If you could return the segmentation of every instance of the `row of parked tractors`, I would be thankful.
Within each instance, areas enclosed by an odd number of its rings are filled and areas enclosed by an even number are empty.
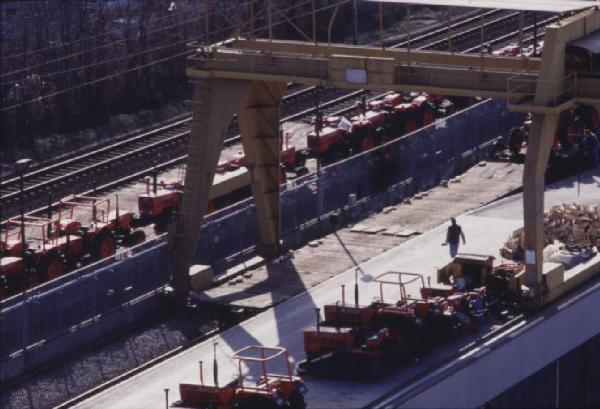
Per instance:
[[[77,267],[115,254],[117,246],[131,246],[145,241],[145,232],[137,228],[137,216],[133,211],[119,210],[118,204],[115,209],[111,209],[111,201],[108,197],[70,196],[60,201],[56,209],[45,217],[26,215],[6,220],[0,224],[0,299],[26,288],[35,286],[42,282],[56,278]]]
[[[413,273],[387,272],[375,278],[373,282],[380,286],[379,300],[367,305],[360,305],[357,298],[354,304],[347,304],[343,293],[341,301],[323,306],[325,320],[320,323],[320,313],[317,309],[317,326],[304,331],[304,347],[307,359],[298,364],[298,373],[320,376],[375,380],[399,364],[411,362],[426,353],[432,348],[458,335],[475,331],[491,316],[506,318],[516,313],[520,306],[520,290],[524,271],[519,265],[503,265],[493,269],[493,256],[459,255],[452,263],[438,271],[438,283],[433,286],[426,285],[422,275]],[[392,300],[384,300],[384,287],[392,285],[399,287],[398,297]],[[412,285],[412,297],[406,290]]]
[[[460,97],[448,97],[418,93],[389,93],[382,98],[369,101],[362,100],[356,103],[354,116],[349,119],[343,116],[336,115],[323,118],[318,114],[314,121],[314,130],[307,135],[307,146],[308,156],[318,157],[326,163],[334,162],[344,157],[364,151],[385,143],[390,140],[401,136],[433,122],[438,118],[450,115],[474,102],[475,99]]]
[[[292,371],[286,349],[279,347],[251,346],[241,349],[232,356],[239,362],[239,373],[235,379],[223,386],[219,386],[216,355],[213,361],[214,384],[206,386],[200,361],[200,384],[181,383],[179,391],[181,399],[171,406],[190,408],[213,408],[270,409],[279,408],[302,409],[306,407],[304,395],[308,390],[301,377],[310,376],[367,381],[375,381],[402,363],[409,363],[453,337],[475,331],[492,316],[505,320],[518,313],[523,306],[520,294],[524,271],[523,266],[517,264],[501,265],[493,268],[493,256],[459,254],[451,263],[438,271],[437,284],[426,284],[422,274],[395,272],[387,272],[373,279],[373,284],[380,287],[377,301],[364,305],[359,304],[358,287],[355,287],[355,303],[346,303],[344,286],[340,301],[324,306],[324,321],[318,308],[316,326],[305,330],[303,334],[306,359],[298,363],[295,375]],[[283,357],[286,370],[275,374],[268,365],[278,357]],[[249,374],[253,366],[258,365],[259,374],[251,382]]]

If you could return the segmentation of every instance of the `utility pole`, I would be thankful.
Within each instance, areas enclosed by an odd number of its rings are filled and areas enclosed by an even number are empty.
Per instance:
[[[358,44],[357,38],[358,34],[358,26],[357,28],[358,22],[358,8],[357,1],[359,0],[353,0],[352,8],[353,16],[353,44],[356,45]]]

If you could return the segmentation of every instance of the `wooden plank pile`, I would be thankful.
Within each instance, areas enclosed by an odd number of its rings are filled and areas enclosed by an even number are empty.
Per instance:
[[[568,247],[578,248],[595,246],[600,247],[600,206],[569,204],[563,204],[553,207],[544,214],[544,222],[545,246],[552,244],[557,241]],[[503,257],[514,260],[521,260],[524,252],[524,232],[523,228],[519,228],[508,238],[500,252]]]

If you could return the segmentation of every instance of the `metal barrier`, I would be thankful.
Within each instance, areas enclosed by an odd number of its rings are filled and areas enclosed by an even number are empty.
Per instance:
[[[327,215],[336,212],[342,223],[347,223],[396,203],[420,190],[426,189],[461,172],[486,157],[495,139],[523,120],[523,114],[507,113],[505,101],[489,100],[372,150],[322,169],[318,175],[309,175],[282,186],[282,235],[284,247],[295,248],[329,231],[332,227]],[[27,298],[15,297],[3,303],[0,320],[0,380],[2,380],[3,366],[14,354],[35,343],[69,335],[76,336],[81,325],[90,320],[102,320],[104,315],[117,310],[138,297],[153,291],[167,283],[170,276],[170,265],[164,236],[119,254],[113,258],[91,265],[30,291]],[[213,265],[227,259],[234,264],[236,255],[247,255],[260,240],[254,206],[249,199],[207,217],[201,231],[196,262]],[[356,198],[356,202],[349,201],[349,197]]]
[[[0,359],[8,357],[13,353],[42,340],[50,340],[55,336],[67,331],[75,331],[79,325],[93,318],[100,318],[104,314],[164,285],[168,281],[170,274],[166,254],[166,242],[154,242],[153,246],[109,265],[90,271],[79,271],[77,278],[65,284],[56,286],[45,291],[32,293],[27,299],[3,309],[0,316]]]

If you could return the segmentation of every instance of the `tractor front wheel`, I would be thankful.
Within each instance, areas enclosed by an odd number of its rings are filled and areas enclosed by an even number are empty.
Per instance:
[[[288,403],[291,409],[306,409],[307,406],[303,395],[298,389],[294,389],[291,393],[288,400]]]
[[[145,242],[146,238],[145,232],[142,230],[133,230],[124,240],[124,244],[127,246],[134,246]]]
[[[94,259],[102,259],[110,256],[116,254],[116,243],[114,237],[109,233],[101,233],[93,240],[92,249],[92,255]]]
[[[65,271],[64,265],[63,261],[59,255],[55,253],[49,253],[43,257],[40,263],[38,271],[39,275],[44,281],[48,281],[54,279],[63,275]]]

